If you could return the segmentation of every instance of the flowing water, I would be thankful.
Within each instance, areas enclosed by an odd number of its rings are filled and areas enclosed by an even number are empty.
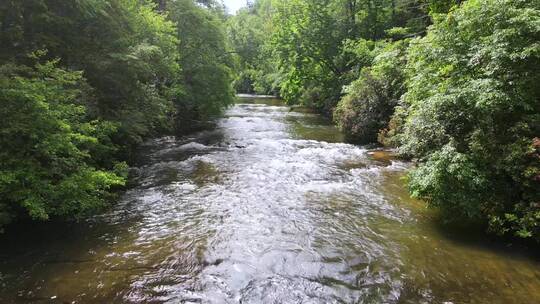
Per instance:
[[[13,234],[4,235],[0,241],[0,303],[540,303],[540,264],[537,258],[504,246],[495,246],[474,236],[464,238],[462,233],[446,233],[439,226],[432,211],[426,210],[422,203],[408,198],[401,179],[409,165],[392,159],[385,153],[343,143],[342,135],[324,119],[308,112],[294,111],[273,99],[245,99],[228,111],[214,129],[183,138],[162,138],[145,143],[132,186],[109,211],[81,223],[48,225]]]

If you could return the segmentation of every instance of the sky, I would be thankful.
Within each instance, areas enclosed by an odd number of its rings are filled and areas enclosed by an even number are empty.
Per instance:
[[[240,8],[246,5],[246,0],[224,0],[224,2],[227,7],[229,12],[234,14]]]

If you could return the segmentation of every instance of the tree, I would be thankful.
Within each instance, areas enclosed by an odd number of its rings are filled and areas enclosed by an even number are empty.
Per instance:
[[[430,22],[426,6],[414,6],[421,1],[408,1],[404,2],[387,0],[382,1],[332,0],[320,0],[314,1],[297,0],[293,1],[278,1],[276,5],[275,26],[273,45],[284,79],[281,88],[282,96],[289,102],[301,102],[330,113],[342,96],[342,87],[349,84],[360,76],[360,71],[367,65],[363,54],[357,55],[351,45],[365,40],[376,41],[396,38],[401,39],[420,34]]]
[[[75,1],[29,0],[0,2],[0,91],[1,110],[6,118],[0,126],[2,162],[0,166],[0,227],[9,220],[27,214],[36,219],[46,219],[54,216],[77,217],[105,204],[114,187],[125,183],[119,160],[129,160],[136,146],[147,137],[173,133],[175,126],[206,118],[232,102],[231,81],[225,36],[219,26],[224,18],[222,2],[184,0],[180,1],[120,0],[83,0]],[[39,55],[28,57],[32,52]]]
[[[90,116],[119,123],[118,134],[116,141],[122,145],[130,146],[141,142],[143,138],[169,128],[169,123],[173,108],[167,95],[169,87],[175,87],[174,78],[179,70],[176,48],[177,42],[173,23],[154,11],[154,5],[147,1],[129,0],[104,1],[100,0],[62,1],[38,0],[20,1],[9,1],[0,8],[0,14],[4,31],[0,35],[0,40],[5,47],[0,54],[2,62],[28,63],[26,55],[39,49],[47,49],[47,59],[60,58],[60,64],[72,70],[82,70],[96,98],[87,107]]]
[[[540,164],[536,137],[540,134],[540,76],[537,71],[540,60],[540,3],[536,0],[470,0],[437,21],[426,37],[413,42],[409,52],[410,80],[405,98],[407,115],[403,128],[401,152],[418,158],[422,163],[410,174],[410,189],[413,195],[441,208],[448,220],[470,220],[488,222],[491,230],[500,234],[511,233],[520,237],[540,239],[540,186],[539,182]]]
[[[281,75],[277,68],[277,64],[270,44],[273,31],[273,17],[274,9],[271,0],[260,0],[255,2],[251,5],[238,11],[235,16],[230,16],[227,20],[227,33],[230,44],[234,51],[234,57],[236,60],[236,75],[234,85],[236,91],[241,93],[278,94],[279,90]]]
[[[105,146],[107,138],[114,132],[116,127],[112,124],[98,121],[87,121],[85,108],[80,101],[82,89],[85,85],[80,72],[69,72],[57,67],[58,60],[42,63],[37,63],[34,69],[10,64],[0,65],[0,101],[2,105],[0,113],[3,118],[0,124],[0,157],[2,161],[0,165],[0,228],[19,214],[26,214],[32,218],[44,220],[54,216],[80,216],[101,207],[109,196],[108,192],[112,187],[124,185],[123,165],[116,165],[117,171],[99,169],[93,157],[98,152],[113,148]]]
[[[176,121],[178,130],[189,128],[199,121],[220,113],[223,107],[233,103],[232,78],[232,59],[226,41],[226,36],[221,24],[221,19],[210,11],[200,7],[189,0],[181,0],[168,3],[169,18],[177,24],[177,35],[181,39],[177,50],[180,55],[179,62],[182,67],[182,71],[180,75],[181,82],[185,89],[174,98],[177,109],[177,117]]]
[[[376,141],[379,131],[387,126],[396,106],[405,90],[405,79],[404,66],[406,62],[405,53],[407,45],[406,41],[399,41],[395,43],[389,43],[384,47],[375,47],[371,42],[371,48],[367,45],[368,54],[377,54],[373,60],[373,64],[363,68],[358,79],[354,81],[344,89],[345,95],[338,104],[333,114],[334,120],[338,126],[347,136],[350,141],[361,143],[371,143]]]

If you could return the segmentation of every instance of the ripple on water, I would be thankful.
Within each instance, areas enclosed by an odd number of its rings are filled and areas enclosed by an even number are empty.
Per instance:
[[[134,170],[134,185],[110,211],[88,221],[93,228],[83,231],[84,239],[69,244],[61,241],[44,247],[55,252],[57,259],[81,261],[53,266],[45,264],[39,257],[43,251],[39,246],[13,265],[25,271],[24,278],[14,270],[0,271],[15,279],[6,292],[0,292],[0,299],[13,299],[14,290],[24,295],[19,301],[57,296],[58,301],[102,302],[231,303],[435,303],[449,302],[502,303],[510,301],[521,303],[540,298],[539,270],[536,262],[502,256],[451,241],[438,234],[416,203],[407,197],[399,180],[409,165],[395,160],[379,151],[372,152],[360,147],[339,142],[341,137],[337,130],[313,114],[293,112],[273,102],[273,106],[262,104],[241,104],[229,109],[216,128],[183,138],[167,137],[150,141],[144,145],[140,165]],[[481,296],[470,295],[474,287],[484,291]],[[526,296],[510,295],[509,289]],[[468,260],[466,268],[460,266],[464,260]]]

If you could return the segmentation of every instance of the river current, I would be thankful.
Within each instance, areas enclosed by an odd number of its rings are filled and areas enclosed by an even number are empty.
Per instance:
[[[540,263],[536,257],[504,245],[494,245],[478,236],[449,232],[437,222],[435,211],[425,209],[424,203],[409,198],[402,179],[410,165],[394,159],[387,153],[344,143],[342,135],[325,119],[306,111],[293,110],[270,98],[242,98],[212,129],[181,138],[167,137],[145,142],[130,187],[115,205],[103,214],[78,223],[45,225],[16,235],[6,234],[0,241],[0,303],[456,303],[540,303]]]

